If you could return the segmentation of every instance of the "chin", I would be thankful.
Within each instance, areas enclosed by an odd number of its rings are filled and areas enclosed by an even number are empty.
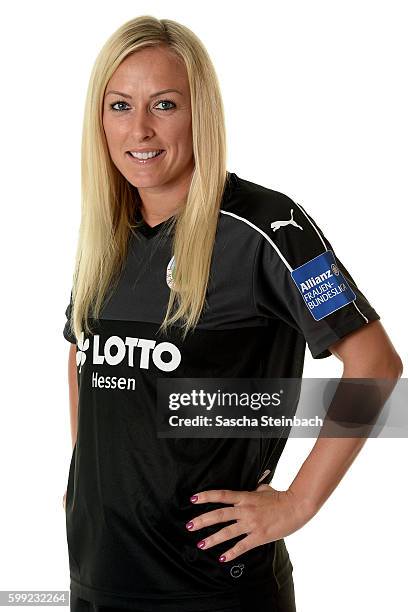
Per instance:
[[[144,177],[138,178],[134,176],[130,177],[126,177],[129,183],[131,183],[134,187],[139,188],[153,188],[158,186],[162,183],[157,180],[158,179],[148,177]]]

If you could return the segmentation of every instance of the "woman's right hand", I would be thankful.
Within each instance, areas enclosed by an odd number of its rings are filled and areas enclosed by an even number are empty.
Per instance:
[[[65,511],[66,508],[66,496],[67,492],[66,490],[63,496],[63,507]]]

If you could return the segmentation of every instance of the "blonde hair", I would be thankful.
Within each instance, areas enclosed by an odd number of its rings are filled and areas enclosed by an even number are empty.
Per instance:
[[[174,255],[173,283],[165,316],[159,331],[167,332],[168,326],[178,321],[183,331],[183,339],[197,323],[204,307],[212,254],[221,200],[229,178],[226,168],[226,140],[223,105],[218,81],[211,59],[198,37],[190,30],[176,21],[145,15],[126,22],[108,39],[99,53],[92,69],[85,104],[81,156],[81,218],[72,287],[70,317],[70,326],[78,341],[82,332],[91,333],[88,317],[98,319],[105,298],[111,285],[113,290],[123,268],[127,252],[129,235],[134,226],[135,207],[141,202],[138,192],[117,169],[110,158],[102,123],[103,101],[107,84],[119,64],[132,53],[149,46],[164,45],[184,61],[188,76],[191,98],[193,152],[195,165],[187,197],[181,209],[165,227],[174,228],[172,251]]]

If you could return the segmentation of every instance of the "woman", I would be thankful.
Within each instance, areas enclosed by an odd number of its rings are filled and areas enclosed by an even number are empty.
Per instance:
[[[125,23],[105,44],[93,68],[86,103],[82,151],[82,215],[75,270],[64,335],[71,343],[69,363],[73,450],[66,494],[66,518],[70,568],[72,609],[118,609],[174,611],[295,611],[295,601],[291,562],[283,538],[308,523],[335,488],[363,441],[356,439],[319,440],[287,491],[277,491],[269,485],[287,438],[166,438],[157,436],[156,398],[160,378],[301,378],[306,341],[314,359],[336,354],[344,363],[344,376],[399,377],[402,363],[378,320],[378,316],[339,259],[334,260],[333,248],[307,211],[287,196],[226,171],[226,143],[222,102],[214,69],[202,44],[190,30],[171,20],[143,16]],[[345,291],[312,310],[300,288],[302,265],[314,260],[313,274],[334,264]]]

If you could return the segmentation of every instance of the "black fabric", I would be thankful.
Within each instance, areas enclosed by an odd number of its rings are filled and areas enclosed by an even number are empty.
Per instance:
[[[279,599],[269,597],[259,600],[253,599],[251,602],[232,607],[214,608],[209,609],[205,612],[296,612],[296,606],[293,580],[289,580],[281,589],[279,595]],[[70,604],[70,612],[120,612],[123,608],[103,606],[84,600],[71,593]],[[134,612],[145,612],[160,611],[161,607],[159,605],[152,608],[129,608]],[[190,609],[194,612],[194,607]],[[185,611],[189,610],[186,606]]]
[[[250,604],[224,608],[211,608],[206,612],[254,612],[255,609],[258,612],[296,612],[294,588],[293,581],[290,581],[282,588],[279,601],[270,598],[259,600],[253,600]],[[70,612],[120,612],[123,608],[103,606],[84,600],[71,594]],[[148,612],[147,609],[135,608],[131,608],[132,612]],[[149,609],[149,611],[154,610],[160,611],[160,606]]]
[[[356,293],[356,304],[349,304],[316,322],[302,300],[289,271],[322,253],[330,246],[306,212],[289,197],[231,174],[221,205],[205,306],[195,331],[183,341],[179,327],[173,327],[166,336],[158,332],[167,307],[171,283],[172,237],[165,222],[151,228],[139,217],[120,280],[97,320],[92,320],[93,333],[78,342],[78,434],[69,469],[66,503],[66,521],[71,583],[75,596],[101,606],[172,612],[203,612],[271,600],[271,610],[294,611],[294,604],[279,602],[280,594],[290,589],[293,567],[283,539],[255,548],[222,565],[217,557],[239,541],[243,535],[205,550],[198,550],[195,542],[222,529],[219,523],[194,532],[186,530],[185,523],[224,504],[207,503],[195,506],[188,500],[193,493],[210,489],[254,490],[266,469],[270,472],[261,482],[270,484],[287,438],[189,438],[177,439],[156,437],[156,385],[159,378],[302,377],[306,342],[314,358],[330,356],[329,346],[341,337],[379,317],[342,264],[336,261]],[[292,208],[303,229],[288,224],[273,232],[272,223],[290,218]],[[66,325],[64,337],[75,342]]]
[[[72,306],[72,292],[71,290],[70,300],[65,312],[66,320],[67,318],[63,331],[63,337],[71,343],[76,344],[77,340],[73,331],[71,328],[70,321]]]
[[[326,250],[332,250],[335,255],[337,265],[356,295],[356,300],[342,307],[318,321],[313,318],[306,307],[302,297],[286,266],[268,241],[264,239],[260,240],[255,260],[254,275],[254,297],[256,308],[259,314],[278,319],[300,332],[305,339],[314,358],[324,358],[331,355],[328,347],[349,333],[365,324],[364,316],[369,322],[380,318],[371,306],[351,275],[337,256],[331,244],[312,217],[305,214],[299,206],[295,204],[297,220],[301,223],[303,231],[299,232],[296,227],[287,226],[286,233],[278,233],[273,237],[273,241],[287,261],[295,268],[314,258]]]
[[[293,578],[291,573],[281,585],[276,595],[267,595],[260,598],[256,595],[252,595],[248,597],[243,596],[240,603],[236,606],[218,607],[216,595],[213,599],[213,607],[207,608],[206,612],[296,612],[296,602]],[[82,599],[76,595],[75,590],[70,592],[70,612],[117,612],[127,609],[133,612],[154,612],[162,609],[160,604],[151,603],[149,607],[145,608],[135,607],[129,608],[106,606],[102,606],[96,603]],[[191,600],[193,606],[189,608],[189,601],[187,600],[181,609],[194,612],[194,600]]]

